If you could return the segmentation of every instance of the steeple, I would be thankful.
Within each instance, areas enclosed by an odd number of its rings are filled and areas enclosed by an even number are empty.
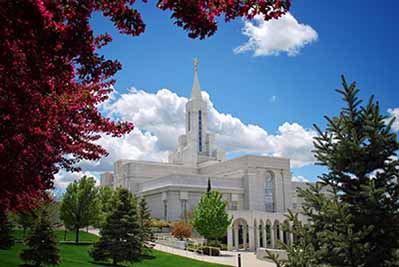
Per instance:
[[[194,76],[191,99],[186,103],[185,122],[185,134],[178,137],[178,145],[175,152],[171,153],[169,156],[169,162],[176,164],[182,164],[192,166],[198,166],[198,164],[209,161],[224,161],[224,152],[217,149],[214,145],[215,135],[208,132],[208,111],[207,102],[202,98],[200,85],[198,77],[198,59],[194,58]]]
[[[202,101],[201,90],[198,75],[198,60],[196,57],[194,60],[194,77],[192,89],[192,93],[191,98],[192,100],[197,99],[201,99]]]

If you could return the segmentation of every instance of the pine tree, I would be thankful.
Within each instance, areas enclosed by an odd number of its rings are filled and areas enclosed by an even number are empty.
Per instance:
[[[209,240],[216,239],[222,237],[226,234],[227,228],[231,224],[232,219],[226,212],[226,208],[227,202],[223,198],[221,193],[217,191],[213,190],[205,193],[201,198],[199,203],[197,207],[193,213],[193,217],[191,221],[191,225],[202,235]]]
[[[139,218],[139,223],[141,230],[141,239],[143,243],[143,247],[144,251],[142,253],[148,252],[148,249],[151,249],[153,246],[152,242],[154,241],[154,236],[150,226],[151,218],[149,209],[147,205],[147,203],[144,197],[142,197],[139,202],[138,209],[139,213],[138,220]]]
[[[0,249],[9,249],[14,244],[14,240],[12,234],[12,225],[9,220],[6,212],[4,208],[0,207]]]
[[[315,265],[342,266],[384,267],[399,266],[396,254],[399,248],[399,189],[398,185],[399,169],[399,162],[395,153],[399,148],[397,137],[391,130],[392,120],[387,123],[387,117],[380,114],[379,105],[372,96],[366,106],[360,106],[361,100],[357,97],[359,90],[354,82],[349,86],[342,76],[342,90],[337,90],[342,96],[347,105],[342,110],[338,116],[331,118],[326,117],[328,123],[325,132],[315,125],[319,135],[315,140],[315,155],[319,164],[328,167],[328,172],[319,177],[321,181],[322,186],[312,186],[306,190],[300,190],[300,196],[304,197],[305,205],[302,213],[308,217],[312,223],[307,225],[294,224],[292,232],[298,236],[307,236],[308,238],[287,248],[290,256],[289,261],[283,266],[311,266],[309,265],[296,265],[301,258],[294,253],[295,247],[302,242],[302,248],[307,253],[314,254]],[[327,197],[321,192],[324,185],[324,190],[329,190]],[[296,222],[291,213],[291,221]]]
[[[135,261],[139,259],[142,250],[143,242],[141,239],[141,230],[138,219],[137,208],[137,202],[134,196],[126,189],[118,189],[113,198],[112,209],[106,220],[106,222],[100,232],[101,237],[94,245],[93,249],[90,252],[91,257],[96,261],[104,261],[108,259],[112,259],[114,265],[122,261]]]
[[[26,244],[29,248],[22,251],[20,255],[21,259],[27,262],[32,263],[36,266],[49,265],[58,265],[60,262],[59,250],[57,246],[57,242],[56,237],[51,224],[47,210],[43,209],[40,214],[35,225],[32,230],[26,241]]]

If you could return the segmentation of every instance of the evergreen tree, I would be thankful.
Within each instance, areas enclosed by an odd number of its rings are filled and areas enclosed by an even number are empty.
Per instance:
[[[12,234],[12,225],[10,222],[6,212],[4,208],[0,206],[0,249],[9,249],[14,244],[14,240]]]
[[[338,116],[331,118],[326,117],[328,124],[324,132],[315,126],[319,134],[315,141],[315,155],[319,164],[328,167],[328,172],[319,177],[321,181],[321,186],[312,186],[305,190],[299,190],[300,196],[304,197],[305,205],[302,213],[310,219],[311,225],[301,225],[291,213],[290,218],[294,225],[292,232],[296,235],[305,238],[287,247],[290,257],[284,266],[345,266],[382,267],[399,266],[396,253],[399,248],[399,189],[398,185],[399,169],[399,162],[396,155],[399,145],[396,135],[391,131],[392,120],[387,123],[387,117],[380,114],[379,105],[372,96],[366,106],[360,106],[361,102],[357,96],[359,91],[354,83],[348,86],[343,76],[342,79],[343,90],[338,90],[347,104],[342,110]],[[313,254],[314,265],[296,265],[300,260],[299,255],[294,255],[299,245],[304,253]],[[330,192],[325,195],[322,191],[322,187]]]
[[[60,209],[60,216],[63,221],[66,228],[70,229],[74,229],[76,233],[76,237],[75,240],[77,244],[79,241],[79,229],[86,227],[92,224],[98,218],[99,210],[99,203],[97,195],[97,189],[95,186],[95,178],[91,177],[84,176],[78,181],[74,181],[73,183],[69,184],[63,196]]]
[[[191,223],[196,230],[204,237],[209,240],[216,239],[222,237],[226,234],[227,228],[231,224],[232,218],[225,212],[227,203],[223,198],[221,193],[217,191],[211,190],[213,191],[207,192],[201,197],[199,204],[193,213],[193,217]]]
[[[49,216],[46,209],[43,209],[38,219],[26,241],[26,243],[29,248],[22,251],[20,255],[21,259],[27,262],[32,263],[36,266],[49,265],[58,265],[60,261],[59,250],[57,246],[57,240],[50,221]]]
[[[121,189],[117,190],[113,198],[112,205],[112,209],[106,220],[106,222],[100,232],[101,237],[94,245],[93,249],[90,252],[91,257],[96,261],[104,261],[111,258],[114,264],[124,261],[135,261],[139,259],[142,249],[143,244],[137,211],[137,202],[134,196],[126,189]]]
[[[138,207],[139,215],[138,217],[139,221],[139,225],[141,229],[141,239],[143,243],[143,247],[145,251],[152,248],[153,246],[152,242],[154,241],[154,236],[150,226],[151,220],[150,211],[147,205],[147,203],[144,197],[142,197],[139,202]]]

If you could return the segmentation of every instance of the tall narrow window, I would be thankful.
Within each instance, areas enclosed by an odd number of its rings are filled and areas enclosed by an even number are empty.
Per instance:
[[[183,199],[181,201],[181,210],[182,214],[181,215],[181,219],[186,220],[187,218],[187,200]]]
[[[198,150],[199,148],[199,152],[202,152],[202,111],[200,110],[198,114],[198,122],[199,126],[198,131],[199,142],[198,146],[199,144]]]
[[[192,113],[188,112],[188,128],[187,126],[189,132],[191,129],[191,114]]]
[[[267,172],[266,174],[264,188],[264,196],[265,210],[269,212],[274,212],[274,208],[273,183],[273,176],[271,172]]]
[[[167,200],[164,200],[163,202],[164,206],[164,219],[167,220],[168,218],[167,202]]]

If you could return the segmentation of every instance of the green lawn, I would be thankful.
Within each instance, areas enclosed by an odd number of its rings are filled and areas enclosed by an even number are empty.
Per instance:
[[[137,262],[131,265],[126,265],[124,266],[145,267],[222,267],[223,265],[202,262],[178,256],[154,250],[153,253],[154,259],[145,259],[139,262]],[[88,252],[90,246],[86,245],[60,245],[60,248],[62,260],[60,267],[72,267],[95,266],[104,266],[104,265],[92,263],[92,259],[89,257]],[[23,263],[20,259],[19,256],[20,251],[24,248],[24,244],[17,244],[8,250],[0,250],[0,267],[13,267],[18,266]],[[96,236],[85,232],[81,232],[82,241],[91,241],[96,239]],[[63,240],[63,231],[57,231],[57,237],[59,240]],[[74,240],[74,233],[71,233],[69,240]],[[16,235],[21,234],[17,232]]]

